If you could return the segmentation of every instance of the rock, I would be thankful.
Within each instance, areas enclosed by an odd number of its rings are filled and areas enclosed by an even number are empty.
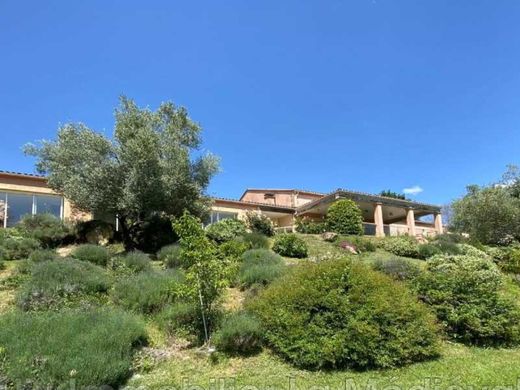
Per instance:
[[[337,238],[338,234],[333,232],[326,232],[321,235],[323,236],[321,236],[324,241],[331,242],[335,240]]]

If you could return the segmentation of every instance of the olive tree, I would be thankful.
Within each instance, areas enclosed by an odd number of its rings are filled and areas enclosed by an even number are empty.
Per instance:
[[[80,210],[95,213],[111,214],[118,218],[126,248],[132,248],[135,244],[132,237],[146,219],[158,215],[178,217],[186,210],[195,215],[202,216],[207,209],[208,200],[203,194],[210,180],[218,170],[218,160],[214,155],[197,153],[201,143],[201,127],[189,118],[187,110],[170,102],[162,103],[156,111],[139,108],[133,100],[122,96],[119,107],[115,111],[115,127],[113,137],[109,138],[80,123],[69,123],[59,128],[56,141],[42,141],[37,145],[27,144],[24,152],[37,158],[36,168],[41,174],[47,174],[49,187],[67,198]]]

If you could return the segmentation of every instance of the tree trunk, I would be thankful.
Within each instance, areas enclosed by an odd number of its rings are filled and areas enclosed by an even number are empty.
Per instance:
[[[132,239],[131,236],[129,227],[128,227],[126,218],[123,216],[118,216],[119,225],[121,229],[122,240],[126,251],[130,251],[134,249],[134,244]]]

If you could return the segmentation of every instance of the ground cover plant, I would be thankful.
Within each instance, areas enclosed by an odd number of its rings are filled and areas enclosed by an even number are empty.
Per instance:
[[[259,321],[253,315],[243,312],[236,312],[228,315],[223,321],[215,335],[213,340],[217,350],[226,352],[232,354],[245,355],[249,355],[260,351],[263,340],[263,330]]]
[[[280,355],[296,366],[308,368],[342,368],[349,367],[358,369],[395,367],[435,357],[439,354],[439,340],[435,320],[425,306],[418,302],[413,294],[404,286],[384,275],[355,262],[338,260],[302,264],[274,283],[249,303],[248,307],[262,322],[269,345]]]
[[[280,276],[287,270],[282,257],[277,254],[265,249],[252,249],[244,253],[242,257],[242,264],[239,271],[239,283],[242,288],[247,288],[256,285],[264,286],[270,283]]]
[[[132,357],[134,349],[145,341],[146,337],[144,324],[133,316],[116,310],[97,310],[26,313],[16,311],[0,316],[0,380],[10,384],[26,384],[32,388],[55,388],[69,386],[73,383],[77,386],[119,386],[131,375]]]
[[[101,246],[90,244],[83,244],[74,249],[71,256],[79,260],[89,262],[101,266],[106,266],[110,258],[110,255],[107,249]]]

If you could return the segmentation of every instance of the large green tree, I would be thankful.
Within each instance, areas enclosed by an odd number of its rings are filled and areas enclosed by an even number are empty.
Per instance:
[[[452,203],[450,208],[452,213],[450,222],[450,226],[453,230],[469,234],[471,238],[486,244],[506,245],[513,240],[520,240],[520,182],[517,167],[509,166],[501,181],[484,187],[474,185],[468,186],[466,195]]]
[[[126,248],[134,247],[132,237],[146,219],[156,215],[179,216],[186,210],[199,217],[207,211],[208,201],[204,194],[210,180],[218,170],[218,160],[214,155],[198,153],[201,142],[201,127],[189,118],[187,110],[170,102],[162,103],[156,111],[139,108],[133,100],[123,97],[115,113],[115,129],[112,139],[92,130],[80,123],[67,124],[59,128],[56,141],[42,141],[37,145],[26,145],[26,153],[37,157],[37,171],[48,176],[48,186],[72,201],[78,209],[95,213],[108,213],[118,218]]]

